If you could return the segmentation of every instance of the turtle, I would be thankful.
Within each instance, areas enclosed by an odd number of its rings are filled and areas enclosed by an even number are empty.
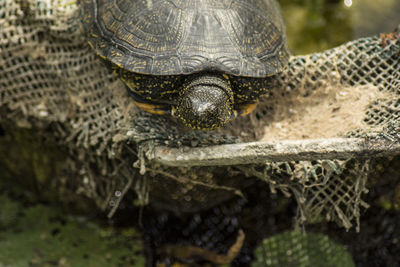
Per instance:
[[[116,73],[125,84],[132,99],[140,109],[154,114],[169,115],[178,118],[189,128],[201,130],[212,130],[220,127],[237,117],[246,115],[253,111],[257,104],[259,97],[269,92],[267,78],[281,72],[289,62],[284,22],[279,5],[275,0],[80,0],[80,20],[87,41],[99,56],[112,65]]]

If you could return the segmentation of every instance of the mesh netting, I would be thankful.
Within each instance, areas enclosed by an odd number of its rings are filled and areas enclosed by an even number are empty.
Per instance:
[[[86,195],[95,201],[99,207],[113,214],[122,196],[133,188],[142,204],[149,203],[178,212],[193,212],[213,206],[235,195],[243,196],[240,190],[254,183],[255,179],[266,181],[272,190],[278,190],[298,201],[298,222],[312,221],[322,217],[349,228],[359,221],[360,207],[368,205],[360,199],[366,191],[365,185],[372,163],[365,159],[342,159],[294,161],[290,158],[278,162],[270,161],[260,164],[205,167],[169,167],[145,158],[158,146],[181,147],[202,147],[210,145],[229,144],[253,141],[302,140],[313,138],[357,137],[387,141],[392,145],[399,145],[400,89],[400,41],[398,30],[390,34],[356,40],[327,51],[310,55],[292,57],[288,67],[279,76],[268,78],[271,89],[270,93],[261,99],[257,109],[249,116],[238,119],[218,131],[204,132],[188,130],[171,118],[147,114],[136,109],[130,100],[123,84],[86,44],[81,31],[76,4],[66,1],[0,0],[0,124],[32,128],[40,135],[49,137],[61,147],[66,148],[70,171],[77,193]]]
[[[330,266],[342,266],[351,267],[355,266],[351,257],[344,247],[341,246],[332,241],[326,236],[319,234],[310,233],[306,234],[298,232],[286,232],[267,239],[263,241],[262,245],[256,250],[257,256],[256,260],[252,265],[253,267],[280,266],[326,266],[328,262]]]

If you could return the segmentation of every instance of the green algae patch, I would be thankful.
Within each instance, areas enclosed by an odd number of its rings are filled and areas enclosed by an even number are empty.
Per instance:
[[[15,267],[24,266],[138,266],[145,266],[145,262],[141,238],[137,231],[133,228],[118,230],[110,227],[104,228],[88,221],[84,218],[69,216],[57,209],[40,204],[28,207],[19,207],[18,203],[5,196],[1,195],[2,207],[7,208],[0,211],[2,220],[0,230],[0,266],[11,266]],[[5,214],[6,209],[9,214]]]
[[[317,233],[304,233],[297,231],[288,231],[271,237],[264,240],[255,251],[255,259],[251,267],[263,267],[272,266],[276,267],[283,266],[310,267],[308,266],[319,267],[356,267],[350,254],[345,247],[335,242],[325,235]]]

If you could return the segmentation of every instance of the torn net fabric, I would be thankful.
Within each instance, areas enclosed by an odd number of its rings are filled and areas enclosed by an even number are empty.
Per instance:
[[[296,199],[298,206],[298,223],[304,223],[319,217],[334,221],[347,228],[357,225],[361,207],[369,205],[362,200],[362,194],[366,192],[366,180],[374,167],[372,159],[291,160],[268,161],[264,163],[205,167],[170,167],[148,159],[154,148],[159,146],[176,147],[202,147],[213,145],[243,143],[253,141],[303,140],[317,138],[361,138],[379,140],[395,145],[400,144],[400,39],[398,30],[390,34],[359,39],[320,53],[292,57],[288,67],[278,76],[268,78],[271,89],[269,94],[261,98],[256,110],[248,116],[237,119],[222,129],[212,132],[200,132],[186,129],[172,118],[153,115],[137,110],[122,83],[88,46],[82,34],[76,5],[67,1],[14,1],[0,0],[0,123],[9,129],[32,128],[39,135],[65,149],[70,177],[78,193],[93,199],[99,207],[112,213],[116,211],[108,204],[117,190],[125,194],[133,189],[142,204],[148,203],[179,212],[193,212],[208,208],[241,193],[240,189],[251,185],[256,177],[268,183],[273,193],[277,190]]]

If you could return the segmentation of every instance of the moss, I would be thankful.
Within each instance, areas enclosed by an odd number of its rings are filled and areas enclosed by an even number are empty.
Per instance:
[[[7,195],[3,194],[4,195],[0,195],[0,230],[2,229],[6,229],[11,226],[16,222],[18,214],[20,211],[20,205],[19,205],[10,199]]]
[[[350,253],[341,245],[329,239],[328,236],[322,234],[310,233],[305,234],[301,232],[293,231],[290,231],[279,234],[277,234],[269,238],[265,239],[255,252],[255,260],[251,267],[281,266],[295,266],[299,267],[314,266],[347,267],[354,267],[355,265]]]
[[[121,231],[111,228],[103,228],[84,219],[68,216],[59,209],[38,204],[30,207],[23,207],[17,202],[13,201],[2,195],[0,199],[6,201],[7,212],[1,211],[0,222],[3,226],[6,221],[7,227],[0,230],[0,266],[122,266],[145,266],[141,237],[135,229],[131,228]],[[9,213],[13,215],[12,224],[2,218],[9,217]],[[15,211],[10,213],[10,209]],[[20,210],[24,212],[14,212]]]
[[[66,167],[64,151],[59,148],[56,143],[49,140],[45,140],[32,129],[5,127],[9,131],[0,133],[0,153],[4,156],[0,157],[0,266],[126,266],[145,266],[141,235],[133,228],[126,228],[122,230],[110,227],[101,227],[83,217],[75,217],[54,206],[61,203],[72,202],[76,205],[86,206],[86,210],[93,211],[87,203],[86,199],[79,198],[69,187],[61,182]],[[43,204],[43,199],[47,203],[53,203],[53,207]]]

